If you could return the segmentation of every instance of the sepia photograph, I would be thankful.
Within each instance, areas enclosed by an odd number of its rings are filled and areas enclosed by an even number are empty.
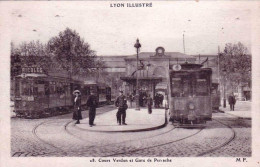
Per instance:
[[[5,55],[9,62],[7,69],[9,82],[7,86],[9,95],[4,119],[9,119],[10,135],[6,143],[10,143],[10,150],[5,152],[13,160],[44,157],[88,157],[87,163],[97,164],[143,162],[171,164],[178,158],[231,158],[230,162],[245,165],[253,156],[253,103],[259,106],[259,102],[254,103],[253,92],[253,57],[253,37],[252,22],[256,21],[254,15],[255,6],[260,7],[260,3],[239,1],[226,3],[212,2],[145,1],[140,3],[124,1],[106,1],[92,2],[83,1],[79,2],[32,2],[0,3],[0,8],[5,8],[6,16],[0,15],[7,23],[9,55]],[[259,159],[254,162],[252,166],[259,166]]]

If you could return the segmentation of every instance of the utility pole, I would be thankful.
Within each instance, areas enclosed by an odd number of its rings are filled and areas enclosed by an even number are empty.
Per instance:
[[[220,85],[220,57],[219,59],[220,53],[220,46],[218,46],[218,54],[217,58],[218,64],[218,82]]]
[[[184,49],[184,54],[185,54],[185,38],[184,38],[184,33],[183,33],[183,49]],[[185,32],[185,31],[184,31]]]

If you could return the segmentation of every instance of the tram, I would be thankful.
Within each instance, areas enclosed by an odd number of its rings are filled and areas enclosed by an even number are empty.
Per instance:
[[[205,124],[207,121],[212,119],[212,104],[211,100],[212,70],[211,68],[200,68],[204,65],[198,64],[193,64],[185,63],[183,64],[177,66],[179,67],[169,71],[170,79],[169,77],[170,83],[169,105],[170,115],[170,121],[179,125],[194,125]]]
[[[18,117],[31,118],[38,118],[52,116],[67,113],[72,110],[73,104],[73,90],[80,90],[82,98],[82,104],[83,108],[86,107],[86,103],[91,90],[94,90],[97,96],[99,101],[99,105],[109,103],[111,99],[111,88],[104,84],[96,84],[98,83],[88,84],[82,82],[63,77],[52,76],[41,73],[30,73],[26,74],[24,73],[15,77],[15,86],[14,111]]]

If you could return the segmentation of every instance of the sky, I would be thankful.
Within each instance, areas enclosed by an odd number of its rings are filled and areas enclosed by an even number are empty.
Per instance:
[[[226,43],[234,43],[241,42],[247,46],[250,51],[251,29],[251,4],[237,1],[228,3],[214,2],[173,2],[167,1],[161,2],[149,1],[153,3],[153,8],[111,8],[109,3],[116,3],[120,1],[112,1],[108,2],[102,1],[100,2],[25,2],[21,5],[18,3],[10,6],[10,22],[12,41],[17,45],[24,41],[28,42],[34,40],[38,40],[45,43],[52,37],[56,36],[59,32],[64,30],[68,27],[76,31],[84,40],[90,44],[91,48],[96,51],[97,55],[129,55],[137,53],[134,47],[136,39],[139,38],[141,45],[141,52],[153,52],[159,46],[164,47],[166,52],[184,52],[183,45],[183,33],[185,42],[185,53],[189,55],[204,54],[217,54],[219,45],[222,52]]]

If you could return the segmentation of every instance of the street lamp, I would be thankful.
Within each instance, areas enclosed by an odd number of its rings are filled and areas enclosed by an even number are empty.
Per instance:
[[[223,107],[226,108],[226,71],[227,73],[226,69],[223,70],[224,78],[224,94],[223,103]]]
[[[137,67],[136,82],[136,110],[140,110],[139,101],[139,87],[138,74],[138,70],[139,66],[138,65],[139,59],[138,55],[139,51],[139,49],[141,46],[140,42],[139,44],[139,39],[137,39],[135,44],[134,47],[136,48],[137,54]]]
[[[147,68],[147,78],[148,76],[149,67],[152,65],[148,62],[147,66],[146,64]]]

